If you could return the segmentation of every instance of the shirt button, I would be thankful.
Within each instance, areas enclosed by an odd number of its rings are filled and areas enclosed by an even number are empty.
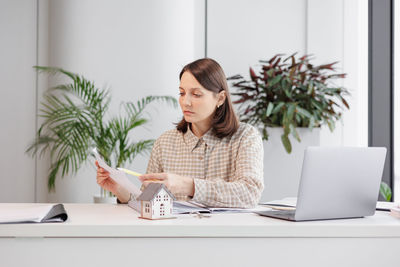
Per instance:
[[[205,157],[201,156],[200,155],[199,160],[203,160],[203,158]]]

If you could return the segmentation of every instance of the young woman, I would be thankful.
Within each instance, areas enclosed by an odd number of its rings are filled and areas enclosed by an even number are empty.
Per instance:
[[[207,57],[193,62],[185,66],[180,73],[179,101],[183,114],[183,118],[177,125],[176,129],[167,131],[157,139],[153,147],[146,174],[139,177],[145,187],[152,182],[164,183],[177,199],[189,199],[208,206],[217,207],[229,207],[250,208],[255,206],[258,202],[263,189],[263,148],[261,136],[255,128],[247,124],[239,122],[232,105],[224,72],[217,62]],[[109,176],[108,172],[98,167],[97,176],[97,181],[100,186],[116,195],[121,203],[126,203],[131,197],[128,191],[116,184]]]

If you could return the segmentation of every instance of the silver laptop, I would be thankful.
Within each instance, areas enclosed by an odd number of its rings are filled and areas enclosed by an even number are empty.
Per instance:
[[[354,218],[374,215],[380,187],[386,154],[386,148],[380,147],[308,147],[305,151],[300,182],[298,192],[296,209],[292,211],[271,210],[256,212],[259,215],[294,221],[320,220],[331,219]]]

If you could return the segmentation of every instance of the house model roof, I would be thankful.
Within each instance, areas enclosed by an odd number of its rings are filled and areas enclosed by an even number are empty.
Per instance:
[[[144,190],[141,195],[137,198],[137,200],[150,201],[158,194],[161,189],[164,189],[170,196],[173,200],[176,200],[173,194],[168,190],[164,184],[160,183],[150,183]]]

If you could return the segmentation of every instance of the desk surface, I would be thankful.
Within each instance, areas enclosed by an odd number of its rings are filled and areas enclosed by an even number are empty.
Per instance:
[[[176,219],[160,220],[151,221],[138,218],[138,213],[126,205],[100,204],[64,204],[69,216],[68,220],[63,223],[29,224],[6,224],[0,225],[0,237],[400,237],[400,220],[390,216],[388,212],[377,211],[374,216],[357,219],[335,220],[304,222],[292,222],[264,217],[252,213],[226,214],[212,214],[210,218],[199,218],[193,215],[179,215]]]

